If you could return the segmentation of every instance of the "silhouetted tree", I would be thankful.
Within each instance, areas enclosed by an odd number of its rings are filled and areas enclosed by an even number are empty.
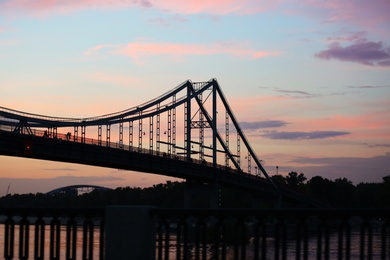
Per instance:
[[[355,193],[355,186],[346,178],[337,178],[333,183],[331,187],[332,187],[332,191],[329,195],[331,200],[331,204],[336,207],[345,207],[349,208],[354,207],[356,206]]]
[[[355,187],[356,201],[356,207],[361,208],[378,208],[382,207],[381,203],[380,202],[382,195],[377,191],[381,190],[381,188],[383,184],[375,183],[360,183]]]
[[[289,173],[288,174],[285,178],[286,182],[291,189],[298,190],[299,187],[302,187],[307,179],[304,175],[303,173],[298,174],[297,172],[293,171]]]
[[[381,207],[390,208],[390,175],[383,177],[383,182],[380,188],[379,189],[379,194],[378,203],[380,206]]]
[[[329,196],[328,191],[330,191],[331,183],[331,181],[327,179],[320,176],[314,176],[307,182],[306,186],[306,190],[309,195],[313,197],[313,198],[326,203],[329,203],[328,194]]]
[[[124,187],[106,191],[97,190],[77,196],[64,194],[49,195],[41,193],[33,194],[21,194],[7,195],[0,198],[0,207],[104,207],[108,205],[150,205],[158,207],[167,207],[180,208],[184,206],[184,191],[186,187],[186,182],[168,182],[164,184],[159,184],[146,188],[138,188]],[[306,178],[303,173],[290,172],[286,177],[279,175],[275,175],[271,177],[274,183],[285,188],[297,189],[316,199],[326,203],[333,207],[346,208],[351,208],[355,207],[364,208],[390,208],[390,175],[383,177],[383,183],[361,183],[355,186],[347,178],[340,178],[333,181],[327,179],[320,176],[313,177],[306,182]],[[268,207],[272,206],[272,196],[268,196],[264,194],[256,194],[250,191],[236,190],[236,189],[222,186],[219,193],[220,197],[220,206],[223,208],[251,208],[253,205],[253,199],[258,198],[256,205],[263,207]],[[209,200],[208,196],[200,196],[201,202],[199,205],[209,206]]]
[[[272,181],[277,185],[286,185],[287,183],[285,177],[281,175],[278,174],[276,175],[271,176]]]

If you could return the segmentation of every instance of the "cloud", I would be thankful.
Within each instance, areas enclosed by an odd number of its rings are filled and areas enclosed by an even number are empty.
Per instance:
[[[316,20],[320,20],[323,24],[346,24],[373,29],[377,29],[381,26],[387,27],[390,20],[390,16],[388,15],[390,8],[390,1],[386,0],[375,0],[375,2],[363,0],[344,1],[336,0],[329,0],[325,1],[321,0],[284,0],[280,8],[288,14],[293,15],[305,16]]]
[[[260,134],[263,137],[270,139],[294,140],[316,139],[319,139],[333,137],[341,136],[350,134],[349,132],[341,131],[322,131],[300,132],[295,132],[271,131],[267,131]]]
[[[112,0],[108,1],[104,0],[76,0],[63,1],[41,0],[5,0],[0,2],[0,11],[20,11],[43,15],[74,12],[89,9],[120,9],[134,7],[150,8],[154,7],[167,12],[185,14],[204,13],[217,15],[236,14],[252,14],[267,11],[275,8],[280,4],[281,0],[266,1],[246,0],[236,1],[238,0],[217,0],[213,1],[203,0],[191,0],[187,1],[173,0]]]
[[[72,168],[45,168],[42,170],[49,171],[77,171],[76,169]]]
[[[387,10],[390,10],[390,1],[386,0],[375,0],[375,2],[364,0],[345,1],[333,0],[326,1],[320,0],[265,0],[261,1],[255,0],[188,0],[186,1],[178,0],[78,0],[58,1],[48,0],[2,0],[0,3],[0,12],[11,15],[13,11],[21,11],[28,14],[39,15],[53,15],[81,11],[79,10],[95,9],[106,10],[132,8],[132,7],[153,8],[176,14],[200,14],[225,15],[234,14],[243,15],[261,13],[271,11],[279,11],[285,14],[290,15],[308,16],[314,19],[320,19],[328,23],[341,22],[347,21],[355,24],[373,26],[380,24],[387,24],[390,20]]]
[[[301,91],[287,90],[277,90],[277,92],[280,92],[290,94],[296,94],[303,95],[308,96],[306,95],[311,95],[311,94],[305,91]]]
[[[366,85],[364,86],[348,86],[348,88],[357,89],[373,89],[386,88],[390,88],[390,86],[372,86]]]
[[[17,11],[22,12],[26,12],[30,14],[41,16],[51,15],[56,14],[63,14],[89,9],[104,9],[106,10],[127,8],[137,6],[137,7],[148,8],[152,7],[152,3],[147,0],[113,0],[109,1],[101,0],[80,0],[76,1],[72,0],[66,1],[38,0],[31,1],[29,0],[7,0],[3,1],[0,1],[0,10],[4,12]]]
[[[153,6],[174,13],[189,14],[200,13],[204,13],[216,15],[223,15],[234,14],[243,15],[261,13],[271,11],[278,11],[288,15],[293,15],[306,16],[315,19],[320,19],[324,22],[328,23],[345,22],[373,27],[377,25],[386,24],[390,22],[390,16],[387,14],[390,9],[390,2],[387,0],[377,0],[374,2],[363,0],[346,1],[332,0],[327,1],[319,0],[266,0],[262,1],[254,0],[217,0],[213,1],[203,0],[190,0],[186,1],[176,0],[153,0]]]
[[[249,122],[240,122],[240,126],[244,129],[249,130],[253,129],[266,128],[281,127],[287,125],[288,123],[284,121],[278,120],[269,120],[267,121]]]
[[[282,93],[289,97],[300,98],[309,98],[318,97],[318,95],[310,93],[305,91],[293,90],[276,90],[276,92]]]
[[[365,143],[362,145],[364,145],[370,148],[375,148],[379,147],[390,148],[390,143],[376,144],[371,144]]]
[[[188,44],[164,42],[163,43],[157,42],[134,41],[127,44],[112,44],[98,45],[86,51],[84,54],[89,56],[97,54],[106,50],[111,50],[112,53],[131,57],[133,60],[137,61],[144,57],[160,55],[167,55],[176,57],[180,57],[194,55],[213,55],[222,54],[229,55],[245,59],[250,59],[250,60],[263,58],[269,56],[276,56],[280,54],[280,52],[258,50],[252,49],[241,43],[223,43],[199,44]]]
[[[339,41],[335,41],[330,44],[327,49],[319,52],[314,55],[318,58],[328,60],[333,59],[343,61],[354,62],[366,65],[373,66],[390,66],[390,47],[386,46],[383,42],[377,42],[369,41],[364,38],[358,38],[352,40],[350,45],[344,46]]]
[[[346,1],[342,1],[334,0],[331,8],[333,14],[329,17],[334,21],[343,20],[348,20],[358,24],[362,24],[365,23],[371,25],[375,25],[379,24],[388,23],[390,20],[389,12],[390,8],[390,2],[387,0],[376,0],[372,2],[364,0]]]
[[[344,92],[340,92],[320,93],[312,93],[305,91],[296,90],[292,90],[276,89],[275,91],[282,94],[281,96],[289,98],[298,99],[303,99],[316,98],[330,96],[337,96],[343,95],[347,94]]]
[[[238,0],[216,0],[212,1],[206,0],[191,0],[187,1],[175,0],[153,0],[154,5],[171,12],[187,14],[192,13],[205,13],[221,15],[232,14],[251,14],[263,12],[274,9],[283,1],[279,0],[268,1],[246,0],[236,1]]]

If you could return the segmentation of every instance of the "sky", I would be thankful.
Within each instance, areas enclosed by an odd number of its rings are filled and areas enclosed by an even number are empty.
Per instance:
[[[185,1],[169,0],[66,0],[0,0],[0,106],[41,115],[82,118],[120,111],[148,101],[170,90],[186,80],[205,81],[216,78],[251,144],[270,176],[277,173],[285,175],[292,171],[305,174],[308,179],[318,175],[331,180],[346,178],[356,184],[363,182],[381,182],[383,177],[390,174],[390,1],[386,0],[262,0]],[[76,184],[89,184],[110,187],[146,187],[172,179],[164,176],[73,164],[0,156],[0,197],[7,194],[46,192],[59,187]]]

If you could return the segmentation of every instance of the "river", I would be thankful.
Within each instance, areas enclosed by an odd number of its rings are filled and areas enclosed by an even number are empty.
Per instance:
[[[360,236],[360,232],[356,230],[351,232],[350,237],[351,241],[349,255],[350,259],[359,259],[361,251]],[[372,259],[381,259],[381,235],[379,231],[374,230],[372,242]],[[338,233],[331,233],[329,239],[329,259],[338,259]],[[316,236],[309,237],[307,245],[308,249],[308,260],[313,260],[318,259],[317,251],[318,245]],[[60,244],[59,259],[66,259],[66,231],[65,227],[61,227],[60,236]],[[287,240],[286,249],[286,259],[296,259],[296,244],[295,240]],[[275,240],[269,237],[266,241],[266,249],[267,247],[266,259],[275,259]],[[99,259],[99,243],[100,237],[99,230],[97,227],[94,231],[93,254],[93,259]],[[78,230],[76,236],[76,257],[73,259],[82,259],[82,230]],[[50,227],[45,227],[44,259],[50,259],[49,255],[50,247]],[[34,259],[34,226],[30,226],[29,239],[29,259]],[[253,239],[252,238],[246,246],[245,253],[245,259],[253,259],[255,252]],[[176,259],[177,246],[175,241],[175,237],[173,234],[170,239],[169,254],[169,259]],[[19,259],[19,226],[15,225],[14,259]],[[0,248],[0,257],[4,257],[4,225],[0,225],[0,241],[2,241]],[[226,246],[226,260],[235,259],[234,246]],[[213,245],[208,244],[205,249],[207,254],[206,259],[210,260],[215,258]],[[195,259],[196,254],[196,250],[195,246],[190,244],[187,251],[188,259]],[[326,259],[323,248],[321,258]],[[346,252],[343,252],[342,259],[346,259]],[[368,250],[367,244],[364,251],[366,255]],[[279,252],[279,259],[282,259],[282,252]],[[302,251],[299,259],[304,259]],[[242,259],[240,251],[237,259]],[[387,237],[387,243],[389,243],[389,237]],[[198,253],[202,256],[202,250]],[[156,255],[158,254],[158,250],[156,250]],[[363,259],[369,259],[367,256]],[[219,249],[220,253],[223,250]]]
[[[66,259],[66,227],[61,225],[60,232],[60,240],[59,259]],[[75,253],[76,257],[73,259],[82,259],[83,237],[83,233],[81,229],[79,229],[76,234],[76,249]],[[50,226],[45,226],[44,243],[44,259],[50,259]],[[100,235],[99,228],[95,228],[93,233],[93,259],[99,259],[99,243]],[[35,226],[31,224],[29,234],[29,248],[28,253],[29,259],[34,259],[34,236]],[[18,225],[15,225],[15,229],[14,252],[14,259],[19,259],[19,232],[20,230]],[[1,243],[0,250],[0,258],[4,257],[4,246],[5,236],[4,225],[0,225],[0,239]]]

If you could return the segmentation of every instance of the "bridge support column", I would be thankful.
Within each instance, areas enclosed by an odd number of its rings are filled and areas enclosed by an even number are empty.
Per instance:
[[[217,183],[209,184],[187,181],[185,186],[184,195],[184,208],[219,208],[219,186]]]
[[[149,260],[155,259],[156,241],[155,223],[150,213],[151,207],[135,206],[108,206],[106,209],[106,235],[105,240],[106,250],[105,259],[110,260],[144,259]]]

